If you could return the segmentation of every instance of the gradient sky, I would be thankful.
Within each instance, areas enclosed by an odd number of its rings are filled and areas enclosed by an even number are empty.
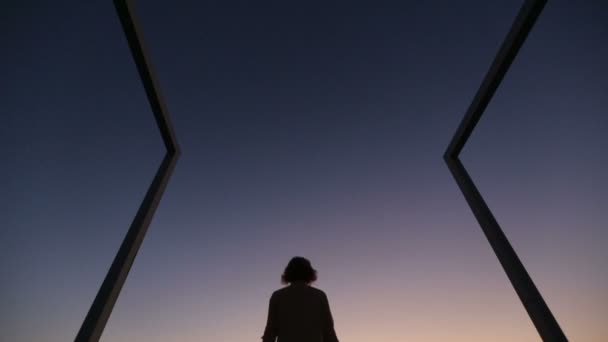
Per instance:
[[[183,152],[101,340],[106,341],[259,341],[266,318],[267,302],[289,258],[299,254],[309,258],[320,273],[316,286],[328,293],[338,335],[343,342],[462,341],[540,341],[535,330],[441,157],[521,5],[520,1],[142,1],[137,6],[149,51]],[[2,341],[70,341],[74,338],[165,152],[111,0],[103,1],[3,1],[0,10],[0,115],[1,190],[0,203],[0,331]],[[462,159],[568,337],[573,341],[605,342],[608,337],[608,274],[607,269],[608,155],[604,149],[608,127],[608,5],[602,1],[550,1],[463,152]]]

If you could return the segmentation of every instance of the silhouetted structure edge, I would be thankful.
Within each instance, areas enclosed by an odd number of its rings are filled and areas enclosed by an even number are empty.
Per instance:
[[[180,153],[166,107],[161,97],[158,85],[145,51],[137,19],[133,13],[133,5],[131,0],[114,0],[114,4],[121,23],[148,99],[167,151],[118,251],[110,268],[76,336],[75,341],[80,342],[98,341],[101,336],[132,265],[173,171]]]
[[[482,83],[448,147],[444,155],[445,161],[503,268],[543,341],[567,341],[566,337],[516,253],[459,159],[459,155],[494,94],[546,4],[546,0],[529,0],[524,3]]]

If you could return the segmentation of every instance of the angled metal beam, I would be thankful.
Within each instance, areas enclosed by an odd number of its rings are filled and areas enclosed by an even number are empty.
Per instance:
[[[547,0],[529,0],[524,3],[482,83],[448,147],[444,155],[444,159],[505,272],[543,341],[567,341],[566,337],[516,253],[463,165],[459,159],[459,155],[487,106],[504,77],[544,7]]]
[[[109,270],[93,302],[75,339],[76,342],[87,342],[99,340],[123,286],[155,212],[157,208],[179,156],[180,150],[176,140],[166,107],[160,93],[159,88],[144,48],[138,22],[133,12],[132,0],[114,0],[114,4],[119,17],[148,99],[167,151],[119,249]]]

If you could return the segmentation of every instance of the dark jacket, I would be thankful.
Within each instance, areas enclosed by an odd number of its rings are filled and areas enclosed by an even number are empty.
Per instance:
[[[296,282],[273,293],[270,299],[267,322],[263,338],[263,342],[283,342],[338,342],[333,325],[333,321],[327,297],[323,291],[312,287],[304,283]]]

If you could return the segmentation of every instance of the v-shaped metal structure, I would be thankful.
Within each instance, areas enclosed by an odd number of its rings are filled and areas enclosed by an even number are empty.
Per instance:
[[[128,0],[114,0],[114,4],[120,20],[149,102],[166,148],[166,154],[141,204],[102,284],[75,339],[78,342],[86,342],[99,340],[142,242],[178,159],[180,152],[164,101],[162,99],[158,85],[144,47],[141,33],[137,19],[134,15],[132,1]]]
[[[495,92],[505,75],[545,5],[546,0],[527,0],[520,10],[510,30],[444,155],[444,159],[516,292],[523,304],[541,337],[545,341],[557,342],[568,341],[542,297],[460,160],[459,155]],[[144,48],[138,22],[134,14],[132,0],[113,0],[156,121],[167,151],[165,156],[148,190],[104,280],[75,339],[76,342],[87,342],[99,340],[142,242],[179,156],[180,152],[165,105],[161,97],[159,88]]]
[[[566,337],[516,253],[509,242],[459,158],[460,153],[520,49],[544,7],[547,0],[527,0],[523,5],[474,98],[444,155],[444,159],[503,268],[543,341],[559,342],[568,341]]]

